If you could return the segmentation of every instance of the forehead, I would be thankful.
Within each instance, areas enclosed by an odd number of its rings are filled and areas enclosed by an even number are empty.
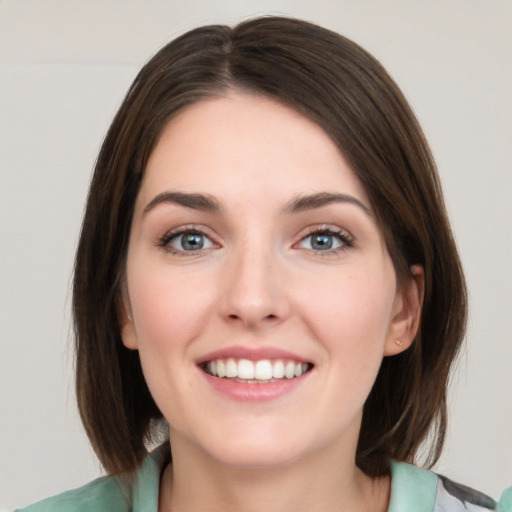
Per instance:
[[[146,202],[164,190],[174,190],[205,193],[228,199],[234,195],[248,200],[260,193],[273,196],[277,200],[287,201],[291,195],[324,191],[349,193],[367,203],[366,195],[358,178],[350,168],[336,145],[321,127],[297,111],[278,102],[258,95],[232,92],[225,96],[206,99],[189,106],[172,119],[164,129],[147,163],[140,194]]]

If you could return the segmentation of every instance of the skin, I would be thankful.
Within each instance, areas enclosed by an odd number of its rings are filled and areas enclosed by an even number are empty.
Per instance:
[[[139,352],[146,380],[154,398],[169,423],[173,465],[166,470],[161,483],[160,510],[277,510],[386,510],[389,497],[389,479],[371,480],[355,467],[355,455],[363,407],[383,359],[408,348],[416,333],[421,309],[422,269],[413,266],[411,283],[398,289],[394,268],[363,187],[331,139],[317,125],[294,110],[266,98],[232,91],[225,96],[204,100],[187,108],[169,122],[148,162],[136,204],[127,259],[124,307],[119,316],[124,345]],[[250,402],[233,400],[214,390],[196,362],[213,351],[234,346],[248,348],[276,348],[291,351],[314,367],[293,391],[273,400]],[[208,211],[154,199],[167,192],[204,194],[214,198],[221,211]],[[342,194],[353,199],[295,212],[284,211],[299,196],[324,192]],[[177,232],[193,229],[204,234],[202,250],[186,251]],[[311,230],[321,231],[335,245],[333,250],[318,249]]]

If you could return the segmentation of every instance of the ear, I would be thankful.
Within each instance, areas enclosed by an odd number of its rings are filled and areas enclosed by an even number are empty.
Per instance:
[[[410,268],[412,276],[409,281],[398,290],[393,309],[392,320],[388,332],[384,353],[385,356],[391,356],[402,352],[410,347],[417,333],[421,319],[421,314],[424,296],[424,268],[420,265],[414,265]]]
[[[127,289],[124,283],[118,300],[117,311],[118,323],[123,344],[126,348],[134,350],[138,349],[138,342],[129,299]]]

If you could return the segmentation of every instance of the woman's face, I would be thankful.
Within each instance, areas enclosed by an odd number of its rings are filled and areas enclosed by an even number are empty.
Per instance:
[[[317,125],[290,108],[263,97],[233,92],[226,97],[204,100],[189,107],[169,122],[149,160],[136,203],[127,259],[125,309],[120,315],[123,341],[127,347],[139,350],[144,374],[154,399],[170,425],[171,445],[175,453],[191,453],[226,464],[248,467],[283,464],[322,454],[355,453],[363,405],[373,384],[383,357],[405,349],[413,338],[411,313],[397,287],[395,271],[364,189],[330,138]]]

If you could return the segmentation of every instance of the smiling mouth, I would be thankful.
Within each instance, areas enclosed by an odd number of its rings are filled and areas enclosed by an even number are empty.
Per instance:
[[[249,384],[262,384],[266,383],[279,382],[280,380],[297,378],[310,371],[313,367],[312,363],[307,363],[290,360],[277,359],[273,360],[265,359],[254,361],[247,359],[240,359],[230,358],[224,359],[220,358],[203,363],[200,367],[205,373],[214,377],[225,379],[229,379],[237,382]]]

